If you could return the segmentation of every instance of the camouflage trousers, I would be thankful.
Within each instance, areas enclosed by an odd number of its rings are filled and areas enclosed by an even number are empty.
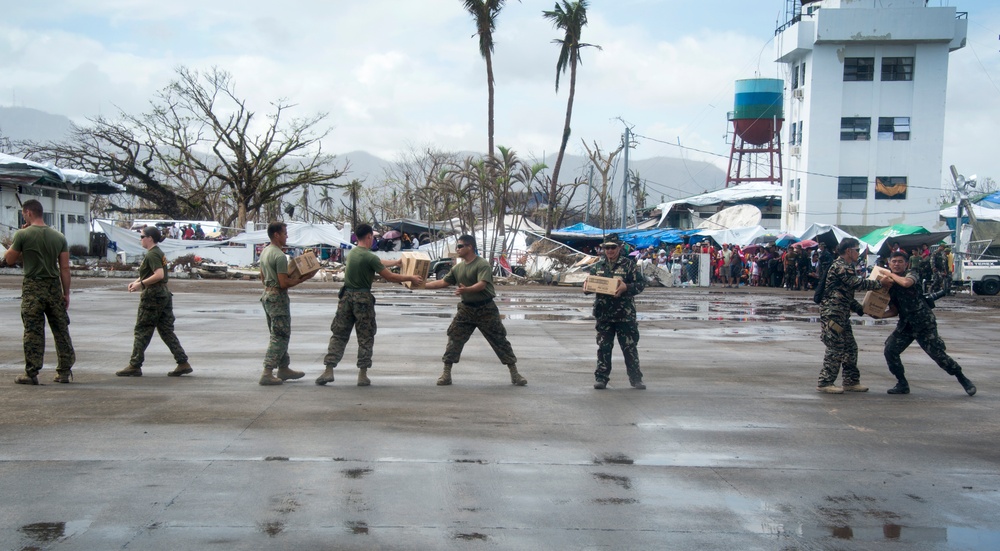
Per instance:
[[[818,386],[829,386],[834,384],[842,367],[843,373],[843,384],[849,386],[857,385],[860,381],[860,372],[857,366],[858,350],[849,319],[845,321],[835,320],[837,328],[831,327],[828,318],[821,318],[822,328],[822,341],[826,348],[823,364],[818,380]]]
[[[264,310],[269,331],[269,339],[263,365],[264,369],[271,370],[282,367],[288,367],[290,362],[288,351],[291,329],[290,304],[287,292],[282,290],[264,292],[260,300]]]
[[[332,334],[324,361],[325,367],[335,367],[342,359],[346,346],[350,339],[352,329],[357,334],[358,346],[357,368],[362,369],[368,369],[372,367],[372,360],[375,336],[377,332],[375,308],[376,299],[369,291],[361,290],[345,292],[343,296],[339,301],[336,314],[331,325]]]
[[[47,319],[54,338],[57,354],[57,371],[62,372],[69,371],[75,363],[75,354],[68,328],[70,321],[64,300],[60,279],[29,279],[25,278],[22,285],[21,315],[24,327],[23,346],[25,357],[25,370],[27,375],[35,377],[42,368],[45,348],[45,320]]]
[[[638,326],[636,321],[611,321],[598,319],[596,323],[597,339],[597,368],[595,372],[595,380],[606,382],[610,379],[611,368],[611,357],[614,345],[614,340],[616,335],[623,352],[626,369],[630,382],[642,381],[637,345],[639,338]]]
[[[150,342],[154,331],[158,332],[161,338],[172,354],[176,363],[179,364],[187,362],[188,358],[174,331],[175,317],[172,310],[172,295],[165,285],[160,284],[145,289],[141,293],[134,333],[134,343],[129,365],[136,368],[141,368],[144,362],[144,353]]]
[[[905,381],[904,368],[900,356],[903,351],[915,340],[928,356],[942,369],[948,374],[954,376],[961,374],[962,370],[958,363],[946,353],[946,345],[937,332],[936,324],[925,327],[914,327],[911,323],[901,322],[885,341],[884,354],[890,372],[901,381]]]
[[[489,301],[484,304],[472,306],[463,303],[459,303],[456,314],[447,330],[448,342],[442,360],[445,364],[459,363],[462,351],[476,329],[480,331],[500,360],[505,365],[511,366],[516,365],[517,359],[507,338],[507,332],[501,320],[498,308],[494,301]]]

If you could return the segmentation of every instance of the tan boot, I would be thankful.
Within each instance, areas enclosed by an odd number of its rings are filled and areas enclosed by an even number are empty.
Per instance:
[[[123,377],[141,377],[142,373],[141,368],[135,367],[128,365],[125,369],[115,372],[116,376]]]
[[[452,366],[451,364],[445,364],[443,371],[441,375],[438,379],[436,384],[439,386],[447,386],[452,384],[451,372]]]
[[[283,381],[279,378],[274,376],[271,369],[264,369],[261,377],[259,381],[259,385],[264,386],[274,386],[283,384]]]
[[[327,366],[324,372],[315,380],[315,384],[318,385],[323,386],[330,382],[334,382],[334,376],[333,367]]]
[[[844,388],[838,386],[830,385],[825,386],[817,386],[817,392],[836,394],[844,394]]]
[[[176,368],[172,371],[167,374],[168,376],[173,377],[179,377],[183,375],[192,373],[193,369],[188,362],[183,362],[185,363],[178,364]]]
[[[70,383],[73,377],[71,370],[65,370],[61,371],[57,371],[53,382],[58,383]]]
[[[367,375],[366,376],[367,368],[359,368],[357,386],[370,386],[371,382]]]
[[[511,380],[512,384],[518,386],[523,386],[527,385],[527,380],[522,376],[518,372],[516,365],[513,364],[508,366],[510,372]]]
[[[279,367],[277,371],[277,377],[283,381],[291,379],[297,379],[302,378],[305,374],[304,372],[298,371],[293,370],[286,366],[282,367]]]
[[[854,385],[844,385],[842,389],[846,392],[868,392],[869,388],[860,384],[856,384]]]

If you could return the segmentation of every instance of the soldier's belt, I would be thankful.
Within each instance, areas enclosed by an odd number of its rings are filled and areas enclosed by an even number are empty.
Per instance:
[[[462,301],[462,305],[469,307],[475,308],[484,306],[493,302],[492,298],[482,301],[472,302],[468,302]]]

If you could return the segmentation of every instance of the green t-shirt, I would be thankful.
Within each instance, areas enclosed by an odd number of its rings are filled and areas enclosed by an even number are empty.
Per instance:
[[[146,253],[139,267],[139,276],[142,281],[153,275],[158,269],[163,268],[164,272],[162,283],[167,283],[168,275],[164,253],[160,250],[158,246],[153,246]]]
[[[259,261],[265,287],[280,287],[278,279],[278,273],[288,274],[288,260],[281,248],[271,244],[266,247],[261,253]]]
[[[60,275],[59,264],[59,255],[64,252],[68,252],[68,244],[63,234],[47,226],[33,226],[16,231],[10,248],[21,253],[24,270],[24,277],[32,279],[58,279]]]
[[[443,280],[450,285],[460,284],[466,287],[474,285],[480,281],[486,281],[486,286],[483,291],[472,293],[466,293],[462,295],[462,301],[468,303],[482,302],[494,298],[496,294],[492,280],[492,269],[489,263],[481,257],[477,256],[469,263],[462,262],[456,263]]]
[[[351,289],[370,289],[375,275],[385,269],[385,268],[378,256],[374,254],[371,250],[364,247],[356,246],[349,251],[346,260],[344,283],[344,287]]]

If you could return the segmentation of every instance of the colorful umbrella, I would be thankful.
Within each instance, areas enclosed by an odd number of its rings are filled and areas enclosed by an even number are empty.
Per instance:
[[[397,239],[401,237],[401,233],[397,230],[391,230],[387,232],[382,236],[385,239]]]
[[[813,248],[818,246],[818,242],[810,239],[806,239],[798,242],[797,244],[801,246],[802,248],[807,249]]]

